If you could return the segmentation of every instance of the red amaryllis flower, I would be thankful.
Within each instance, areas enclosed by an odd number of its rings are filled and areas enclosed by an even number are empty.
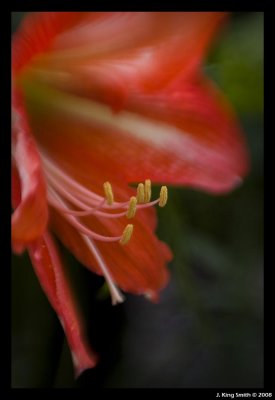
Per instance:
[[[12,240],[14,251],[18,253],[27,249],[40,282],[62,323],[70,345],[77,374],[95,364],[96,360],[85,340],[82,327],[56,246],[50,230],[64,243],[81,263],[94,272],[104,276],[109,286],[113,303],[124,300],[120,290],[145,295],[154,300],[168,281],[166,265],[171,258],[170,249],[155,237],[156,217],[152,205],[159,203],[162,207],[167,199],[167,189],[163,186],[159,199],[151,201],[151,182],[159,184],[166,183],[192,186],[216,193],[228,191],[235,187],[247,171],[247,158],[244,144],[232,110],[214,85],[203,76],[200,67],[208,45],[224,17],[224,13],[107,13],[43,12],[28,15],[13,38],[12,49],[12,74],[13,78],[12,99],[12,196],[14,212],[12,218]],[[127,184],[140,182],[137,192]],[[135,215],[133,225],[127,222]]]

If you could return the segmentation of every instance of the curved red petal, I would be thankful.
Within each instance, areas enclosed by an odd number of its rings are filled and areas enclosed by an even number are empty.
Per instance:
[[[157,183],[168,183],[178,185],[186,185],[216,193],[226,192],[238,185],[247,172],[249,163],[246,146],[241,129],[232,110],[215,86],[202,77],[197,76],[187,82],[178,82],[153,95],[132,95],[128,100],[124,110],[114,114],[109,107],[93,101],[62,93],[56,90],[49,90],[45,92],[40,88],[44,100],[49,97],[43,104],[45,114],[36,114],[33,118],[33,129],[39,142],[51,155],[55,155],[64,167],[70,165],[88,180],[89,176],[100,171],[104,180],[119,179],[123,182],[138,182],[148,178]],[[39,97],[29,101],[40,102]],[[44,117],[50,114],[51,118]]]
[[[19,98],[19,94],[14,92],[13,95],[13,115],[12,138],[12,157],[13,161],[12,170],[13,183],[12,188],[13,193],[12,196],[14,211],[12,218],[12,240],[14,251],[21,252],[26,244],[38,238],[42,234],[46,227],[48,219],[48,210],[45,184],[39,156],[35,142],[31,135],[23,104]]]
[[[71,291],[64,267],[62,263],[53,240],[49,233],[45,232],[42,237],[37,240],[28,247],[29,254],[35,271],[42,287],[59,318],[65,332],[71,351],[76,374],[77,377],[86,369],[94,367],[98,358],[92,353],[86,340],[83,331],[82,322]]]
[[[12,45],[12,65],[13,73],[16,75],[30,63],[35,57],[47,51],[50,47],[55,37],[63,31],[70,28],[81,18],[83,13],[61,12],[35,12],[33,13],[29,13],[23,20],[20,26],[13,36]]]
[[[219,27],[226,17],[226,13],[210,12],[186,12],[152,13],[128,13],[118,25],[119,31],[109,35],[108,46],[103,44],[103,49],[109,49],[98,53],[89,54],[88,48],[75,54],[71,51],[71,57],[66,58],[66,63],[54,59],[54,63],[48,65],[47,71],[42,72],[39,76],[51,84],[63,90],[110,104],[115,111],[121,110],[131,93],[151,93],[161,89],[180,75],[186,79],[197,70],[209,45],[211,40]],[[85,39],[91,38],[92,43],[94,39],[92,26]],[[106,31],[103,31],[104,25],[102,25],[102,31],[106,36],[110,26],[107,19],[105,25]],[[131,35],[124,34],[130,29],[126,24],[131,22]],[[69,32],[68,37],[77,36],[75,32]],[[124,32],[123,40],[119,33]],[[99,49],[102,44],[99,39]]]
[[[221,23],[227,14],[218,12],[128,12],[120,13],[116,12],[98,13],[89,12],[85,13],[51,13],[37,13],[28,16],[16,34],[13,43],[13,68],[16,73],[24,66],[31,66],[40,79],[65,90],[110,102],[115,109],[122,106],[123,101],[129,92],[134,91],[149,92],[157,90],[176,78],[180,74],[184,73],[186,77],[198,67],[209,44]]]
[[[189,186],[215,193],[221,193],[231,190],[240,184],[248,172],[249,168],[249,159],[246,142],[240,125],[230,105],[215,85],[203,76],[197,74],[187,82],[183,80],[175,82],[167,88],[154,96],[135,96],[129,101],[127,108],[134,120],[128,120],[128,130],[131,146],[139,146],[139,152],[131,159],[132,163],[126,171],[128,181],[145,179],[147,175],[155,182]],[[140,154],[146,153],[147,158],[142,162]]]

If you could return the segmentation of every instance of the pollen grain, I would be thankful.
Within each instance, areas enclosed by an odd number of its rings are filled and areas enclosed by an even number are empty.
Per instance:
[[[123,245],[127,244],[131,238],[133,231],[133,224],[128,224],[125,228],[123,232],[122,236],[120,240],[120,244]]]
[[[106,201],[108,205],[112,205],[114,201],[114,197],[112,187],[110,183],[110,182],[106,181],[103,185]]]
[[[144,202],[146,203],[150,202],[151,198],[151,181],[150,179],[146,179],[145,181],[144,188]]]
[[[126,215],[128,219],[130,219],[134,217],[136,212],[137,198],[134,196],[130,198],[128,210]]]
[[[145,197],[145,192],[144,185],[143,183],[139,183],[137,189],[137,201],[140,205],[140,203],[144,203]]]
[[[168,190],[166,186],[162,186],[160,192],[159,205],[160,207],[164,207],[166,205],[168,198]]]

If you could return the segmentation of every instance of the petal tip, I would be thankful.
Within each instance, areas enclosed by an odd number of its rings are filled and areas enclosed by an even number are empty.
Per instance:
[[[78,357],[75,352],[72,352],[72,357],[74,368],[74,373],[75,379],[79,378],[80,376],[85,370],[93,368],[97,365],[98,359],[98,357],[94,355],[86,354],[85,357]]]
[[[145,298],[149,300],[153,303],[158,303],[159,301],[159,294],[157,292],[150,290],[149,290],[144,293]]]

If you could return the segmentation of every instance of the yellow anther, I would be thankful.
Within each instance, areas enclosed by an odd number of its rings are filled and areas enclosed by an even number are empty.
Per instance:
[[[134,216],[136,212],[137,198],[133,196],[133,197],[130,198],[128,210],[126,215],[129,219],[134,217]]]
[[[137,189],[137,202],[140,203],[144,203],[145,194],[144,185],[143,183],[139,183]]]
[[[129,241],[132,235],[133,231],[133,226],[132,224],[128,224],[125,228],[123,232],[122,236],[120,240],[120,244],[123,245],[127,244]]]
[[[114,201],[114,197],[111,184],[108,181],[104,183],[103,186],[106,200],[108,205],[112,205]]]
[[[164,207],[166,205],[168,198],[168,190],[166,186],[162,186],[160,192],[160,196],[159,205],[160,207]]]
[[[146,203],[150,202],[151,198],[151,183],[150,179],[146,179],[148,180],[145,180],[144,189],[144,202]]]

